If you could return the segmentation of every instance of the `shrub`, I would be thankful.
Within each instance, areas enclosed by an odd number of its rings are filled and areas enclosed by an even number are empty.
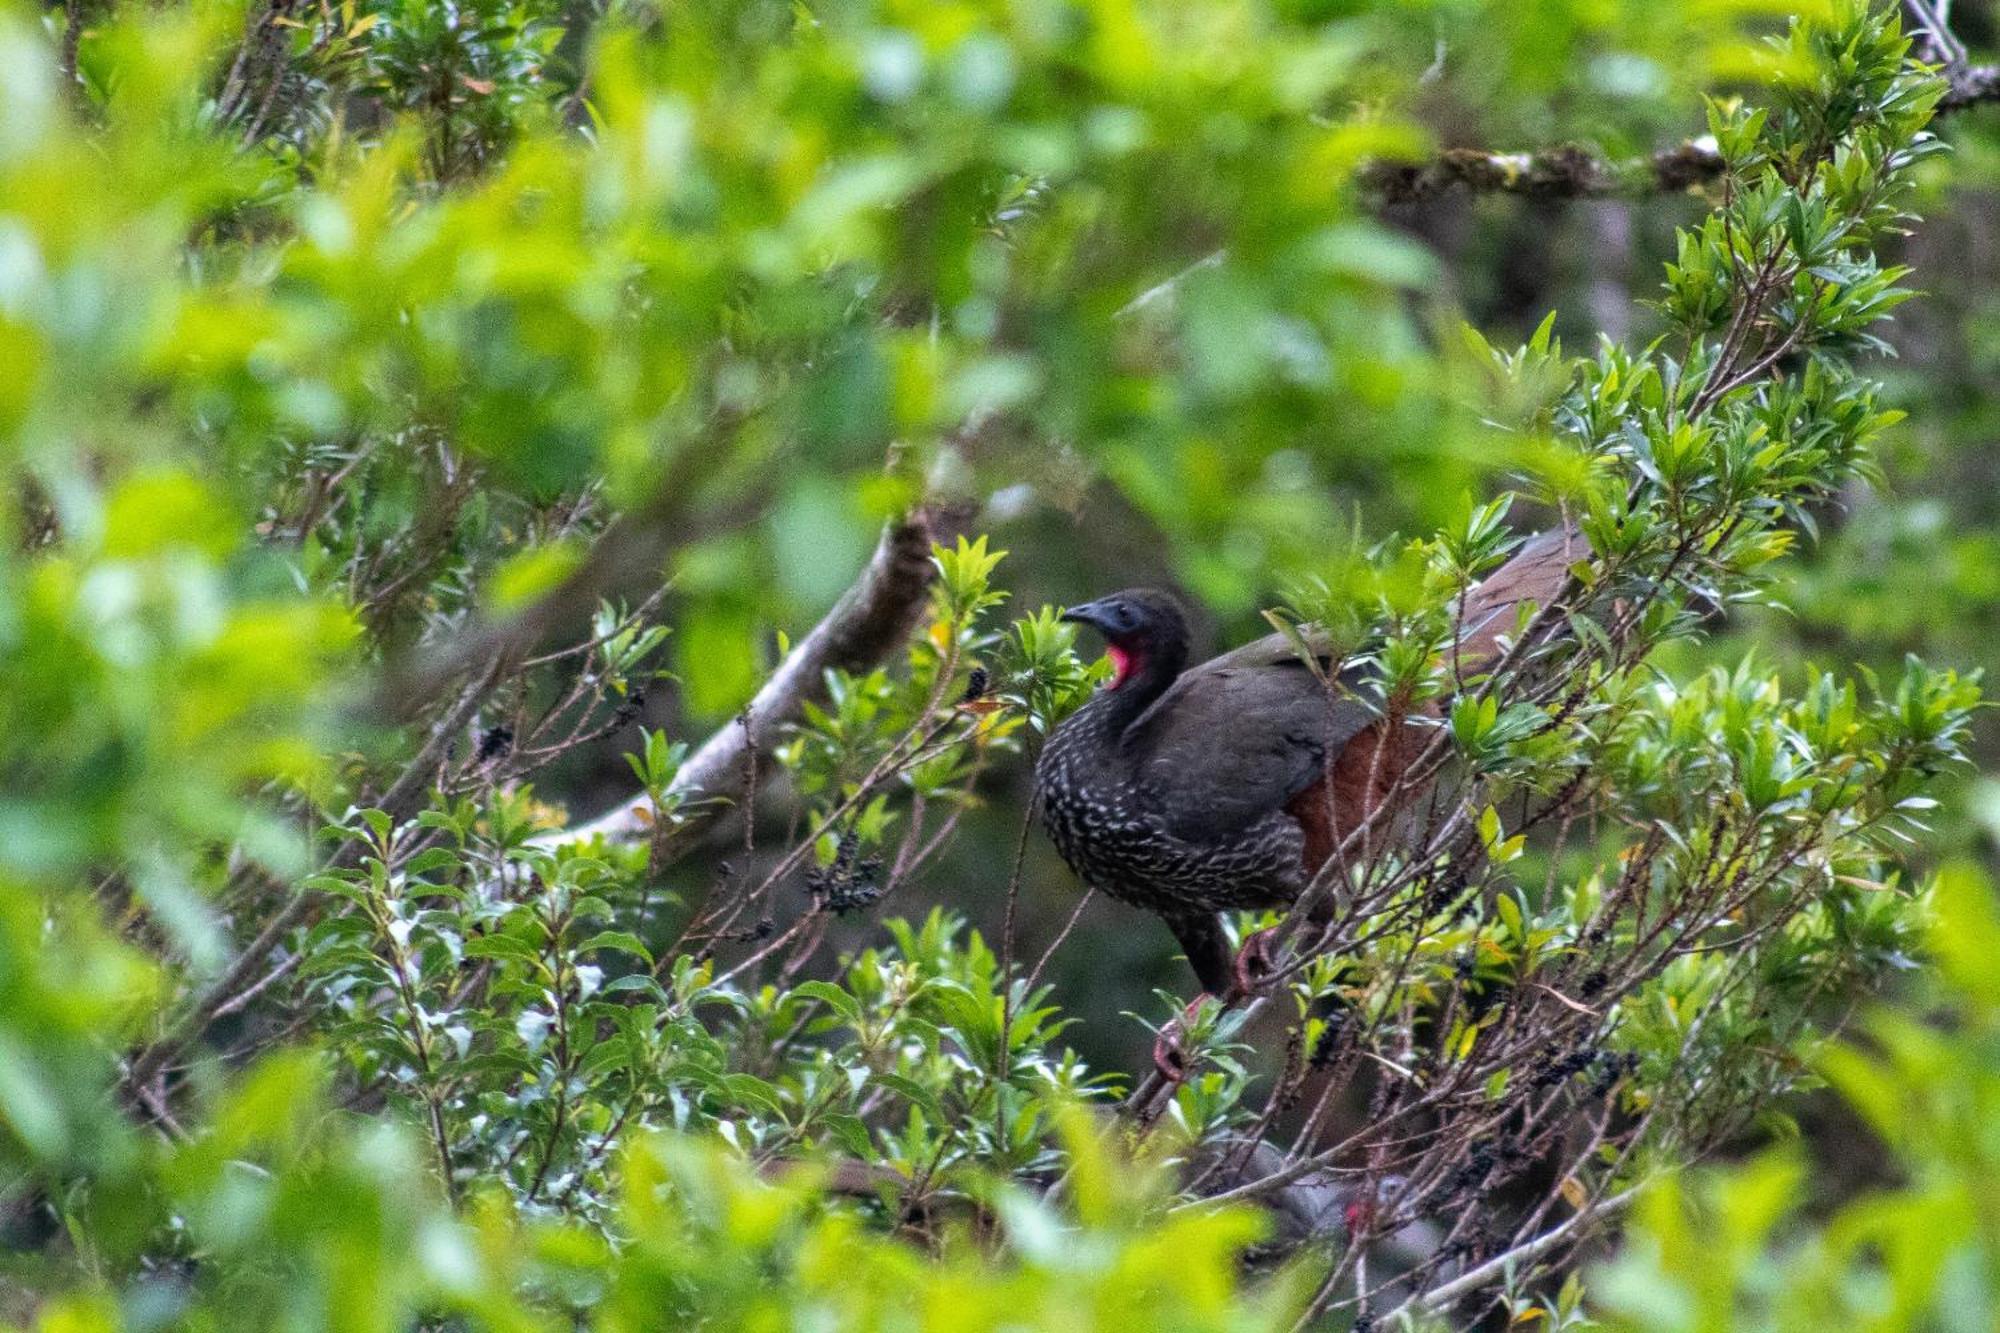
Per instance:
[[[1089,5],[299,6],[0,9],[0,458],[13,492],[0,535],[0,1146],[15,1319],[48,1327],[1284,1327],[1533,1303],[1546,1273],[1656,1175],[1776,1122],[1852,1002],[1916,953],[1928,898],[1899,868],[1935,775],[1961,761],[1976,683],[1913,661],[1893,680],[1675,664],[1715,613],[1776,597],[1775,567],[1894,422],[1856,366],[1905,292],[1875,246],[1910,223],[1902,202],[1942,89],[1886,15],[1842,2],[1769,43],[1758,97],[1711,102],[1712,211],[1680,233],[1653,342],[1568,357],[1546,323],[1523,347],[1431,342],[1410,298],[1431,280],[1426,253],[1372,216],[1360,167],[1422,158],[1423,136],[1370,101],[1422,70],[1388,7],[1332,23],[1308,5]],[[1421,743],[1401,784],[1417,813],[1358,828],[1309,891],[1333,915],[1279,923],[1280,972],[1260,999],[1200,1007],[1180,1037],[1196,1068],[1180,1083],[1091,1065],[1047,966],[1018,950],[1027,828],[961,857],[998,931],[924,899],[997,788],[1100,677],[1050,610],[1018,606],[974,501],[1026,487],[1061,500],[1099,477],[1173,538],[1179,576],[1226,610],[1249,607],[1270,564],[1295,576],[1280,623],[1331,626]],[[1470,673],[1448,651],[1467,592],[1507,557],[1527,516],[1569,532],[1577,555],[1561,598],[1521,615],[1499,660]],[[546,800],[600,742],[628,746],[635,794],[592,823]],[[1427,536],[1330,542],[1337,486]],[[828,614],[765,662],[754,628]],[[1743,49],[1733,18],[1696,61],[1712,74]],[[1850,1090],[1880,1089],[1856,1057],[1830,1057]],[[675,729],[642,729],[669,689]]]

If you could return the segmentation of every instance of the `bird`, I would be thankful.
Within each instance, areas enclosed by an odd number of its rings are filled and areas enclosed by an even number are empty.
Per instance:
[[[1054,727],[1036,762],[1035,792],[1048,837],[1077,877],[1110,897],[1160,916],[1177,940],[1204,993],[1220,997],[1253,988],[1259,941],[1254,937],[1240,953],[1230,950],[1221,913],[1292,905],[1345,836],[1390,798],[1429,737],[1419,722],[1391,715],[1364,667],[1346,665],[1321,633],[1275,633],[1191,666],[1188,616],[1174,596],[1154,588],[1132,588],[1068,608],[1060,618],[1102,635],[1112,672],[1092,697]],[[1491,662],[1518,625],[1518,607],[1545,605],[1561,593],[1571,565],[1588,550],[1576,528],[1564,525],[1526,540],[1506,563],[1464,595],[1454,661],[1463,675]]]

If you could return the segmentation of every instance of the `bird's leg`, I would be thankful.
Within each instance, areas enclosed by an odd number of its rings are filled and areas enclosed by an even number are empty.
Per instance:
[[[1246,937],[1233,956],[1228,952],[1219,917],[1211,913],[1168,919],[1204,987],[1174,1020],[1161,1029],[1153,1048],[1153,1062],[1162,1075],[1175,1084],[1185,1079],[1190,1062],[1180,1038],[1203,1000],[1218,995],[1227,1004],[1258,993],[1276,965],[1269,946],[1277,928],[1258,931]]]
[[[1202,1001],[1211,996],[1232,996],[1236,990],[1237,969],[1228,945],[1221,917],[1213,911],[1197,911],[1163,914],[1195,973],[1201,989],[1177,1017],[1161,1029],[1154,1046],[1153,1062],[1164,1078],[1176,1084],[1184,1080],[1192,1062],[1180,1039]]]

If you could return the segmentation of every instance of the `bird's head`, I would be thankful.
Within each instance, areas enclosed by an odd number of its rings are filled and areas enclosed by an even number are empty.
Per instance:
[[[1121,591],[1065,610],[1060,619],[1094,628],[1105,638],[1115,673],[1106,688],[1117,689],[1139,672],[1171,679],[1185,665],[1189,636],[1185,614],[1173,596],[1158,590],[1141,588]]]

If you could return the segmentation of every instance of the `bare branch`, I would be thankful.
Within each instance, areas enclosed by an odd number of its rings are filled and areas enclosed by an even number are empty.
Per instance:
[[[769,748],[805,702],[825,698],[825,673],[831,669],[851,670],[874,665],[906,640],[922,610],[936,571],[930,559],[932,544],[958,531],[970,516],[966,509],[933,505],[922,508],[886,528],[870,560],[847,591],[779,665],[740,716],[713,733],[678,771],[669,792],[684,797],[730,793],[738,788],[751,752]],[[625,801],[602,816],[553,836],[551,843],[566,844],[601,837],[620,843],[648,838],[656,815],[648,800]]]
[[[1727,166],[1712,140],[1705,135],[1641,158],[1612,161],[1576,144],[1510,152],[1464,147],[1445,149],[1428,162],[1376,162],[1363,170],[1359,182],[1386,204],[1419,203],[1456,191],[1478,194],[1509,194],[1546,199],[1602,199],[1682,192],[1719,179]],[[1928,0],[1903,0],[1907,27],[1924,59],[1935,65],[1949,87],[1936,108],[1940,115],[2000,100],[2000,66],[1968,63],[1966,48],[1951,34],[1937,7]]]
[[[1638,1197],[1641,1187],[1633,1187],[1588,1205],[1561,1224],[1469,1270],[1448,1282],[1412,1297],[1382,1320],[1384,1326],[1393,1325],[1402,1317],[1412,1317],[1445,1309],[1459,1299],[1503,1278],[1511,1267],[1533,1260],[1578,1237],[1593,1222],[1627,1207]]]
[[[1926,60],[1945,67],[1963,64],[1967,58],[1966,48],[1950,32],[1948,21],[1948,4],[1934,4],[1929,0],[1903,0],[1902,9],[1905,16],[1905,31],[1911,35]]]
[[[2000,101],[2000,66],[1988,65],[1951,65],[1940,70],[1950,86],[1937,107],[1940,114],[1968,108],[1976,105]]]
[[[1541,198],[1607,198],[1683,191],[1721,177],[1726,165],[1712,142],[1703,137],[1634,161],[1612,162],[1573,144],[1522,152],[1505,152],[1452,147],[1425,164],[1380,162],[1363,171],[1361,183],[1389,205],[1416,202],[1459,189],[1475,193],[1505,193]]]

